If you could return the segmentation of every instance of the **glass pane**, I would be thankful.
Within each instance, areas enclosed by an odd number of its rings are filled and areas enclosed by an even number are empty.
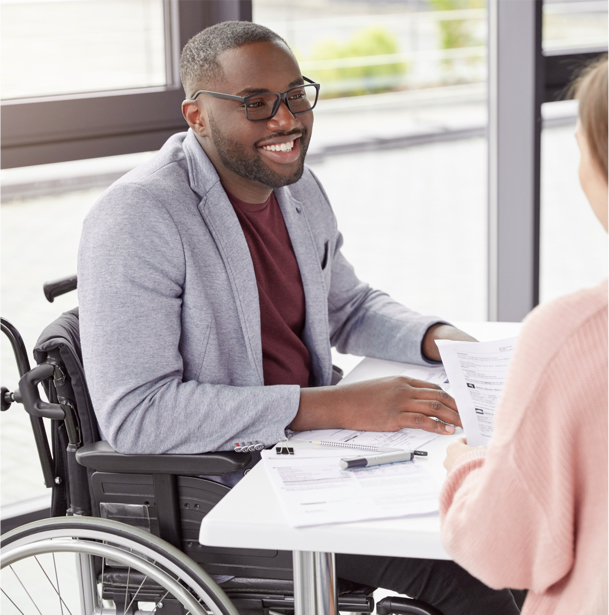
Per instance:
[[[28,351],[30,363],[34,364],[31,352],[42,330],[63,312],[77,305],[77,295],[73,292],[57,298],[53,304],[47,302],[42,291],[43,282],[74,274],[76,270],[76,256],[82,222],[89,208],[101,194],[102,188],[59,195],[11,202],[2,204],[2,316],[8,319],[21,333]],[[3,506],[47,494],[29,420],[22,405],[14,404],[0,418],[2,440],[1,455],[2,466],[1,497]],[[19,376],[10,344],[2,333],[1,384],[13,391],[18,382]],[[62,241],[51,241],[51,237],[60,237]]]
[[[541,159],[542,168],[541,183],[541,256],[540,301],[543,302],[569,292],[601,282],[608,275],[607,250],[607,234],[594,215],[579,183],[578,175],[579,151],[575,137],[575,120],[572,125],[543,129]],[[565,105],[570,103],[552,103],[552,105]]]
[[[321,82],[320,99],[315,110],[315,125],[307,162],[319,176],[328,193],[345,239],[344,252],[361,278],[414,309],[453,320],[486,320],[487,257],[486,66],[486,7],[482,0],[415,0],[386,2],[334,0],[253,0],[254,19],[284,36],[298,58],[304,75]]]
[[[3,99],[158,86],[166,84],[162,0],[1,0],[2,68]]]
[[[545,0],[543,8],[543,50],[564,49],[582,47],[606,46],[608,41],[608,0]]]

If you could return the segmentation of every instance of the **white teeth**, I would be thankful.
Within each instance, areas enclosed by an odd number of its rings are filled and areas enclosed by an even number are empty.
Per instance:
[[[290,142],[278,144],[273,144],[261,147],[264,149],[270,151],[275,151],[288,152],[292,150],[294,145],[294,141],[290,141]]]

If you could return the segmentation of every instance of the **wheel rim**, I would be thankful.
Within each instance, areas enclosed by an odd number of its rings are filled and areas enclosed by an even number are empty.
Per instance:
[[[107,558],[121,562],[125,567],[137,563],[134,568],[163,587],[170,588],[173,596],[194,613],[209,613],[197,599],[201,599],[208,609],[219,615],[239,615],[234,606],[209,575],[187,556],[167,543],[146,532],[118,522],[86,517],[47,519],[19,528],[2,537],[2,567],[10,566],[14,562],[35,554],[59,552],[72,553],[85,553],[90,556],[100,556],[104,565]],[[162,569],[162,584],[154,573],[150,574],[148,559]],[[100,613],[99,609],[81,607],[83,613]],[[132,588],[127,577],[125,593]],[[98,594],[95,578],[92,584]],[[104,607],[104,615],[111,611]],[[69,612],[60,611],[64,615],[69,615]]]
[[[206,615],[206,611],[177,580],[166,574],[140,557],[109,545],[94,543],[82,540],[63,539],[57,540],[48,539],[14,548],[0,557],[2,569],[24,559],[47,553],[80,553],[114,560],[142,572],[170,592],[186,607],[191,611],[192,615]]]

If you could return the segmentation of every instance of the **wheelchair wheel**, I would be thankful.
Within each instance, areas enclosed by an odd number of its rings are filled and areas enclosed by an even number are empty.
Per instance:
[[[90,517],[61,517],[35,522],[18,528],[1,537],[2,598],[1,605],[2,614],[71,615],[238,615],[238,611],[211,577],[185,554],[154,535],[122,523]]]

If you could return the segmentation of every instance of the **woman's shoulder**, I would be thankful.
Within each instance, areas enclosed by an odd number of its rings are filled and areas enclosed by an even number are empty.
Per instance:
[[[575,340],[597,341],[605,352],[607,347],[607,324],[608,290],[607,279],[593,287],[582,289],[547,302],[536,308],[525,319],[518,343],[525,347],[527,354],[543,355],[549,360]]]
[[[525,318],[523,330],[531,328],[550,328],[556,333],[555,326],[560,324],[563,334],[567,334],[591,318],[597,317],[602,318],[603,314],[607,312],[608,298],[608,282],[605,280],[596,286],[582,289],[559,297],[537,307]]]

